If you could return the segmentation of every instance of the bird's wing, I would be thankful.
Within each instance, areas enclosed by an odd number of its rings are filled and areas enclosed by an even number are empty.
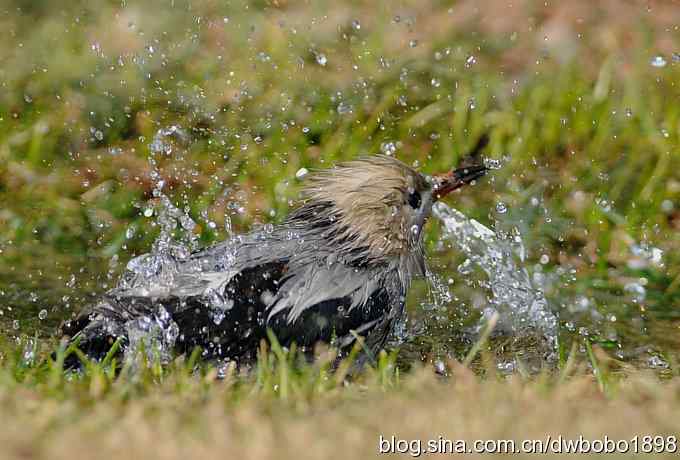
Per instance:
[[[296,268],[291,268],[282,281],[281,287],[271,303],[267,318],[271,318],[279,313],[286,312],[286,316],[289,323],[295,322],[304,312],[318,305],[332,301],[342,301],[346,314],[358,307],[366,304],[373,294],[382,289],[387,289],[386,282],[389,277],[377,270],[359,269],[340,263],[335,263],[329,266],[312,263]]]
[[[218,293],[224,295],[225,288],[235,276],[257,267],[277,263],[285,263],[297,244],[295,240],[278,238],[274,235],[253,232],[245,235],[240,235],[211,247],[199,250],[186,259],[178,259],[168,254],[148,253],[131,260],[124,275],[117,286],[104,295],[108,298],[114,298],[120,301],[118,306],[134,300],[141,307],[158,302],[198,298]],[[129,311],[130,315],[143,314],[143,311]],[[176,308],[180,308],[184,303],[179,301]]]
[[[328,266],[312,262],[289,270],[281,279],[281,286],[267,310],[267,325],[282,343],[296,342],[299,346],[311,346],[319,341],[332,342],[341,348],[351,347],[358,335],[365,336],[367,349],[376,351],[383,346],[396,321],[402,316],[404,305],[404,290],[397,271],[386,267],[358,268],[339,263]]]
[[[243,235],[238,235],[228,240],[200,250],[192,254],[186,264],[190,268],[208,272],[220,272],[228,270],[239,272],[248,268],[280,260],[284,261],[300,251],[301,239],[295,238],[295,234],[288,234],[283,228],[277,232],[269,234],[260,230]]]

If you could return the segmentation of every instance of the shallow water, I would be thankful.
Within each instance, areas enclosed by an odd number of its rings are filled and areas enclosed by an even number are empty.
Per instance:
[[[584,354],[583,339],[599,344],[615,358],[663,372],[668,369],[679,344],[677,324],[678,319],[673,310],[654,309],[645,299],[654,293],[652,285],[644,289],[628,283],[624,296],[609,296],[608,310],[602,310],[600,299],[575,292],[579,277],[564,267],[529,264],[521,235],[498,232],[441,203],[434,210],[437,224],[443,228],[440,244],[431,257],[435,262],[453,251],[460,261],[449,268],[432,268],[428,289],[424,290],[416,285],[410,298],[410,321],[397,333],[407,359],[417,359],[430,351],[445,348],[449,355],[463,356],[491,314],[498,312],[499,320],[492,343],[499,358],[499,370],[510,372],[517,368],[517,357],[537,368],[556,361],[575,339]],[[22,256],[3,268],[0,287],[0,332],[7,337],[36,336],[52,339],[59,322],[96,300],[97,294],[116,285],[123,263],[117,258],[112,268],[81,257],[62,256],[58,259]],[[128,287],[163,283],[163,277],[172,276],[172,270],[165,257],[171,253],[179,258],[197,244],[185,238],[173,238],[173,234],[183,235],[182,228],[190,225],[187,215],[164,198],[154,211],[163,228],[150,253],[127,262],[128,275],[123,283]],[[168,350],[176,336],[171,322],[160,312],[155,316],[129,325],[135,337],[148,333],[161,334]],[[651,306],[645,316],[629,308],[636,302]]]
[[[582,280],[574,269],[560,265],[552,266],[542,259],[533,265],[524,237],[516,227],[506,231],[490,228],[443,203],[437,203],[433,210],[434,220],[443,232],[435,244],[434,259],[454,257],[461,260],[454,265],[433,269],[429,275],[427,291],[415,287],[411,300],[411,320],[399,326],[392,343],[416,350],[416,354],[406,354],[413,360],[435,350],[447,350],[440,354],[462,356],[477,338],[485,323],[496,314],[498,319],[491,342],[499,358],[499,370],[511,372],[518,366],[518,359],[535,370],[563,359],[573,340],[577,340],[582,353],[584,340],[598,343],[616,358],[661,370],[667,369],[669,357],[680,344],[677,331],[678,314],[671,309],[646,310],[654,287],[632,278],[624,284],[623,294],[606,296],[608,304],[603,306],[601,298],[579,292]],[[43,249],[37,244],[28,250],[16,249],[12,261],[2,266],[0,285],[0,331],[9,337],[32,336],[53,337],[58,324],[95,300],[98,294],[110,288],[149,291],[173,285],[177,261],[181,261],[199,246],[194,231],[196,224],[186,209],[182,209],[164,193],[165,182],[156,168],[157,160],[165,155],[182,153],[190,141],[181,126],[159,129],[149,145],[150,176],[153,181],[152,200],[140,206],[142,214],[153,221],[160,231],[149,252],[122,263],[129,255],[124,252],[114,255],[104,266],[86,258],[64,255],[54,258],[38,256]],[[169,353],[177,336],[177,327],[161,307],[154,315],[130,322],[127,326],[133,347],[152,336],[164,361],[171,358]],[[630,248],[633,264],[663,264],[663,254],[655,248],[637,244]],[[228,312],[223,300],[206,294],[206,300],[215,304],[216,322]],[[503,215],[508,210],[499,204],[497,211]],[[125,266],[125,277],[119,277]]]
[[[463,355],[475,338],[485,320],[484,312],[498,311],[500,315],[497,340],[491,343],[498,343],[499,368],[508,371],[515,370],[517,355],[529,362],[539,356],[548,361],[555,359],[555,340],[559,336],[561,348],[568,349],[572,340],[577,340],[583,353],[582,339],[587,338],[599,344],[615,358],[661,371],[668,369],[678,343],[677,318],[652,311],[642,318],[634,313],[619,316],[615,322],[609,321],[597,309],[597,303],[570,291],[567,283],[563,284],[564,291],[553,286],[564,278],[543,267],[538,278],[532,265],[523,263],[511,241],[500,238],[488,228],[446,206],[439,206],[435,212],[450,229],[444,236],[444,243],[463,253],[463,260],[454,271],[433,269],[434,287],[424,291],[416,286],[411,297],[411,321],[401,329],[401,341],[416,342],[403,344],[405,349],[416,350],[415,354],[404,353],[407,359],[418,359],[420,352],[444,346],[457,356]],[[96,299],[98,293],[113,285],[118,275],[111,275],[108,269],[78,257],[65,257],[57,264],[52,261],[35,258],[19,260],[13,264],[13,270],[3,272],[0,288],[0,332],[7,337],[36,336],[52,339],[59,323]],[[158,259],[134,259],[129,266],[146,267]],[[162,330],[172,331],[171,324],[152,318],[139,326],[162,323]],[[617,299],[624,309],[629,298]],[[424,315],[429,318],[427,328],[420,321]],[[543,286],[535,284],[537,280],[546,280]],[[451,285],[442,280],[455,280]],[[457,228],[461,233],[450,233]],[[561,320],[556,327],[556,316]],[[551,293],[545,295],[542,288]]]

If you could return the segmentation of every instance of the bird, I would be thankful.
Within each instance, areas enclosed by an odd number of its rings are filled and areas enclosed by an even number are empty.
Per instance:
[[[140,337],[150,337],[176,354],[190,353],[198,347],[204,358],[246,363],[255,361],[261,340],[269,341],[272,334],[285,348],[294,345],[309,352],[319,342],[330,344],[344,357],[360,338],[365,355],[375,354],[385,347],[389,337],[405,314],[405,299],[412,280],[425,274],[426,264],[423,243],[423,228],[431,214],[433,204],[450,193],[480,178],[488,171],[479,154],[489,140],[484,136],[455,169],[443,174],[427,176],[390,155],[366,156],[312,172],[305,180],[300,203],[280,224],[265,226],[189,254],[175,255],[170,252],[144,255],[132,260],[117,286],[105,293],[98,302],[61,326],[61,334],[91,359],[102,360],[117,342],[123,352],[140,345]],[[72,355],[65,364],[70,367],[79,367],[79,358]]]

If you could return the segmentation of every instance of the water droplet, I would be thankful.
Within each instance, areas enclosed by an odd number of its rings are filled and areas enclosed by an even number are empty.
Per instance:
[[[662,201],[661,205],[661,209],[664,213],[669,214],[673,211],[674,207],[674,203],[671,200],[667,199]]]
[[[629,282],[624,287],[624,291],[632,294],[633,300],[636,304],[644,301],[646,297],[646,290],[644,286],[637,282]]]
[[[649,259],[652,263],[657,265],[658,266],[662,266],[663,264],[663,251],[658,248],[654,247],[652,248],[651,249],[651,253]]]
[[[361,25],[359,20],[353,20],[351,24],[353,29],[355,30],[359,30],[361,29]]]
[[[152,216],[154,212],[153,208],[149,208],[151,207],[147,208],[143,211],[143,215],[146,217],[150,217]]]
[[[33,102],[33,100],[31,96],[27,94],[25,94],[24,97],[25,102],[29,104]]]
[[[658,355],[654,355],[650,357],[649,357],[647,361],[648,366],[653,369],[666,369],[670,366],[669,365],[666,361],[659,356]]]
[[[472,261],[469,259],[467,259],[457,267],[457,270],[460,274],[465,275],[472,273],[473,269],[472,265]]]
[[[440,87],[441,83],[437,78],[432,78],[431,81],[431,85],[436,88],[439,87]]]
[[[188,231],[193,231],[196,226],[196,224],[191,217],[187,214],[183,214],[183,215],[179,217],[179,222],[182,228]]]
[[[19,320],[13,320],[12,323],[12,328],[15,330],[19,330],[20,328],[20,324]]]
[[[468,68],[477,63],[477,60],[475,56],[473,55],[471,55],[466,58],[465,65]]]
[[[667,61],[666,60],[663,56],[659,55],[656,55],[658,56],[654,56],[650,61],[650,64],[654,67],[658,68],[662,68],[666,66],[667,65]]]
[[[508,210],[508,209],[507,205],[503,202],[498,202],[496,205],[496,210],[499,214],[503,214],[507,212]]]
[[[40,320],[42,320],[46,319],[48,313],[46,309],[43,309],[39,311],[38,316]]]
[[[418,40],[414,39],[413,39],[409,41],[409,46],[410,48],[414,48],[418,46]]]
[[[320,65],[325,67],[328,61],[326,55],[322,53],[317,53],[316,56],[316,62]]]
[[[543,254],[540,258],[540,263],[544,265],[547,264],[548,264],[549,260],[550,260],[548,255],[547,254]]]
[[[351,113],[352,111],[352,106],[344,102],[340,102],[337,107],[337,112],[340,114],[344,114]]]
[[[97,55],[101,57],[103,53],[102,50],[100,43],[96,42],[94,42],[90,45],[90,49]]]
[[[595,199],[596,204],[598,204],[603,211],[606,212],[610,212],[612,209],[612,202],[604,198],[599,197]]]
[[[300,180],[307,176],[309,172],[309,170],[308,169],[303,167],[304,168],[301,168],[296,172],[295,177]]]
[[[397,145],[393,142],[391,141],[387,141],[389,142],[385,142],[381,143],[380,148],[381,153],[385,154],[386,155],[394,155],[397,149]]]
[[[76,282],[77,282],[75,275],[71,274],[70,278],[69,279],[66,284],[66,286],[72,289],[76,286]]]
[[[631,108],[626,108],[625,111],[626,116],[629,118],[633,116],[633,112]]]
[[[485,158],[484,163],[487,168],[491,170],[500,170],[502,167],[502,161],[498,159],[486,159]]]

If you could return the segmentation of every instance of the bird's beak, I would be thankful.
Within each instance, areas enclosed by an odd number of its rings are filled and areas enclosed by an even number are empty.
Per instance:
[[[452,170],[447,173],[433,176],[433,200],[437,201],[451,192],[485,175],[488,168],[486,166],[477,164],[465,166]]]

